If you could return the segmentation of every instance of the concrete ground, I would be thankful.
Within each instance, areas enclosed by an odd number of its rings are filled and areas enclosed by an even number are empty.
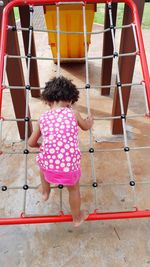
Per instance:
[[[0,266],[5,267],[85,267],[144,267],[150,266],[150,219],[129,219],[125,220],[86,222],[78,229],[74,229],[71,223],[6,226],[0,226]],[[97,202],[96,206],[99,210],[104,212],[133,210],[135,205],[141,209],[149,209],[150,205],[149,195],[150,183],[149,167],[150,165],[150,150],[133,150],[131,154],[132,167],[137,183],[134,195],[129,185],[128,171],[126,157],[125,153],[119,152],[95,153],[94,160],[97,180],[100,185],[97,190]],[[24,184],[24,155],[8,155],[6,154],[1,156],[1,167],[0,183],[12,187]],[[27,214],[57,214],[60,208],[59,201],[59,193],[58,189],[53,189],[47,203],[42,202],[40,193],[36,190],[27,190],[25,210]],[[95,121],[93,128],[93,142],[95,148],[107,149],[123,147],[123,139],[119,136],[111,136],[110,121]],[[149,118],[141,117],[127,120],[128,130],[128,139],[129,145],[133,147],[150,145],[149,124]],[[0,192],[0,209],[1,217],[15,217],[19,216],[23,209],[24,203],[23,198],[24,194],[23,190],[14,189],[4,192]],[[111,115],[113,96],[113,88],[109,97],[102,97],[97,89],[93,89],[90,94],[91,106],[92,113],[95,117],[102,116],[107,116]],[[15,122],[6,122],[3,126],[3,151],[22,151],[24,144],[19,138]],[[85,68],[84,64],[68,64],[61,67],[61,74],[70,78],[79,86],[85,85]],[[131,94],[128,114],[145,113],[143,92],[141,87],[139,88],[134,87]],[[56,66],[53,62],[41,61],[37,63],[39,68],[41,86],[43,86],[48,79],[56,74]],[[37,167],[35,163],[35,155],[29,155],[28,168],[28,184],[38,186],[40,181]],[[47,41],[47,34],[40,33],[36,33],[37,55],[42,56],[47,56],[51,54]],[[94,209],[94,190],[92,188],[81,187],[82,201],[82,206],[88,208],[91,213]],[[81,184],[87,184],[92,183],[89,155],[84,153],[82,159],[82,171]],[[100,63],[94,60],[89,62],[89,76],[91,84],[99,84],[100,76]],[[30,98],[31,117],[36,120],[47,107],[38,99]],[[7,118],[14,118],[9,92],[5,91],[3,99],[3,115]],[[93,35],[89,54],[93,56],[101,53],[102,39]],[[77,108],[83,116],[86,116],[86,107],[85,92],[81,92],[81,96]],[[87,132],[80,131],[80,145],[81,149],[88,148],[89,140],[89,136]],[[149,31],[144,29],[143,34],[147,57],[149,60],[150,54]],[[69,214],[68,195],[65,188],[63,191],[63,211]],[[134,78],[134,82],[142,81],[139,60],[137,60]],[[115,67],[114,65],[113,76],[113,82],[115,78]],[[100,26],[95,25],[94,30],[100,29]],[[139,184],[142,180],[145,184]],[[98,144],[95,140],[99,140]]]

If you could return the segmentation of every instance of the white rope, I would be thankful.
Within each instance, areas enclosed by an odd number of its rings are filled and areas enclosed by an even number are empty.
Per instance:
[[[134,40],[137,54],[138,54],[139,50],[137,38],[136,33],[135,26],[136,28],[135,24],[132,24],[132,28]]]
[[[90,90],[93,89],[99,89],[101,88],[106,89],[112,87],[110,88],[115,88],[116,86],[116,84],[105,85],[103,86],[99,84],[100,85],[94,85],[90,86]],[[137,87],[140,87],[139,89],[141,90],[141,86],[145,86],[140,82],[138,83],[130,83],[122,84],[122,88],[125,87],[130,87],[132,86],[135,87],[135,85],[137,90]],[[6,91],[6,89],[12,90],[15,89],[23,89],[24,91],[25,87],[26,86],[9,86],[5,84],[4,86]],[[43,87],[32,87],[31,85],[30,89],[33,90],[42,90],[45,88]],[[86,88],[84,87],[79,87],[76,89],[81,90],[86,90]],[[125,90],[127,89],[125,88],[124,88]]]
[[[29,28],[30,26],[29,35],[28,50],[27,63],[27,67],[25,77],[25,84],[30,87],[30,75],[31,57],[31,47],[32,43],[33,23],[33,11],[34,11],[32,6],[29,7],[30,15],[30,23]],[[29,120],[25,120],[25,141],[24,152],[26,151],[27,153],[24,153],[25,167],[24,180],[24,185],[27,185],[28,168],[28,140],[29,124]],[[31,90],[26,89],[26,97],[25,114],[25,118],[29,118],[29,91]],[[26,210],[26,204],[27,192],[28,191],[24,190],[23,208],[23,210],[24,214]]]
[[[0,1],[0,6],[4,6],[4,2],[2,1]]]
[[[100,117],[94,117],[94,121],[101,120],[110,120],[121,119],[121,116],[102,116]],[[128,115],[127,114],[126,119],[131,119],[143,117],[146,118],[145,115],[145,113],[140,113],[142,114],[138,114]],[[13,121],[17,122],[21,121],[19,122],[24,122],[24,121],[23,117],[22,119],[8,118],[4,117],[6,118],[3,118],[4,123],[6,121],[14,122]],[[39,120],[37,119],[30,119],[31,122],[36,122]]]
[[[120,121],[122,121],[123,133],[125,150],[127,161],[130,184],[131,182],[135,182],[135,179],[133,174],[131,161],[130,154],[130,150],[128,144],[127,133],[126,122],[125,117]],[[122,92],[121,87],[119,84],[118,89],[120,104],[121,114],[125,114],[123,100]],[[117,66],[117,83],[120,84],[121,84],[120,77],[119,69],[118,58],[119,57],[115,57],[114,60],[116,60]],[[115,30],[111,29],[111,33],[113,46],[114,52],[117,52],[116,48],[115,39],[114,31]],[[108,4],[109,13],[110,25],[113,25],[112,12],[111,5],[110,1]],[[133,192],[134,207],[137,203],[135,192],[135,186],[132,186]]]
[[[86,85],[90,85],[89,78],[89,74],[88,57],[88,53],[87,40],[87,36],[86,19],[86,11],[85,6],[84,4],[82,8],[83,14],[83,24],[84,38],[84,42],[85,60],[85,71]],[[90,153],[91,168],[93,183],[97,183],[97,181],[95,171],[94,157],[93,153]],[[86,104],[88,116],[91,112],[90,111],[90,88],[87,86],[86,91]],[[90,152],[90,149],[93,149],[93,140],[92,129],[90,129],[89,132],[89,146],[90,144],[89,150]],[[94,189],[94,200],[95,210],[97,207],[97,187],[93,187]]]
[[[5,86],[6,82],[6,72],[7,58],[7,53],[4,57],[4,62],[3,75],[3,79],[2,86]]]
[[[57,33],[57,30],[42,29],[34,28],[34,31],[37,32],[55,33]],[[100,31],[96,31],[88,32],[87,30],[87,34],[95,35],[98,34],[102,34],[106,32],[110,31],[110,28],[106,28],[106,29]],[[60,30],[60,33],[63,34],[76,34],[74,35],[78,34],[81,35],[79,34],[83,35],[84,34],[84,30],[83,32],[81,31],[71,32],[73,31],[64,31]],[[129,25],[115,26],[114,25],[114,29],[120,29],[129,28],[133,26],[133,24],[127,24]],[[29,28],[20,27],[16,27],[15,30],[18,31],[29,31]],[[9,30],[12,30],[14,27],[10,25],[8,27]]]
[[[56,23],[57,35],[57,77],[61,76],[60,75],[60,9],[59,5],[56,5],[56,21],[57,25]]]
[[[94,60],[100,60],[105,59],[114,58],[114,55],[108,55],[108,56],[92,57],[87,57],[88,62],[90,59],[91,61]],[[79,61],[86,60],[86,58],[85,57],[75,58],[76,57],[72,58],[69,58],[61,57],[61,60],[70,61]],[[56,58],[54,57],[36,57],[32,56],[32,60],[57,60],[57,56]],[[137,54],[136,51],[135,52],[120,54],[117,55],[120,57],[135,56]],[[27,56],[19,55],[8,55],[8,58],[12,58],[27,59]],[[59,37],[60,33],[58,30],[57,38],[58,38],[57,42],[59,43],[60,42]],[[58,54],[58,58],[60,58],[59,56]]]

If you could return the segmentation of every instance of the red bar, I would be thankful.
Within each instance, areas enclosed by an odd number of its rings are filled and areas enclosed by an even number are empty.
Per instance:
[[[71,222],[72,220],[72,216],[69,214],[64,215],[63,213],[63,215],[53,216],[42,216],[28,217],[24,217],[22,216],[18,218],[1,218],[0,221],[0,225],[6,225],[25,224],[31,224],[48,223],[52,223]],[[150,217],[150,210],[138,210],[134,211],[123,212],[97,213],[95,212],[90,214],[86,221],[106,220],[126,219],[144,218],[149,217]]]

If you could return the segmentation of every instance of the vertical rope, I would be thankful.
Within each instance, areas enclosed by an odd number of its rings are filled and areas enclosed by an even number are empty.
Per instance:
[[[132,27],[133,35],[135,43],[136,52],[138,53],[139,51],[137,37],[136,35],[135,24],[132,23]]]
[[[57,77],[61,76],[60,75],[60,9],[59,2],[56,6],[56,24],[57,40]]]
[[[5,55],[4,58],[4,62],[3,75],[3,79],[2,86],[5,86],[6,84],[6,71],[7,59],[7,55]]]
[[[60,199],[59,208],[61,212],[63,209],[63,203],[62,199],[63,189],[60,189]]]
[[[59,77],[60,77],[60,8],[59,3],[57,3],[56,8],[56,24],[57,40],[57,72],[56,76]],[[63,210],[62,199],[62,190],[64,189],[60,189],[59,192],[59,208],[61,212]]]
[[[29,100],[30,76],[31,56],[32,58],[31,51],[32,40],[33,26],[33,14],[34,10],[32,6],[30,6],[29,9],[30,15],[29,32],[29,41],[28,46],[27,63],[27,70],[25,75],[26,91],[26,98],[25,115],[25,145],[24,149],[25,163],[25,171],[24,175],[25,185],[27,184],[27,178],[28,160],[28,138],[29,120]],[[26,206],[26,202],[27,192],[25,189],[24,196],[23,207],[23,211],[25,214]]]
[[[130,150],[128,146],[127,131],[126,127],[126,123],[125,116],[122,117],[122,121],[123,133],[125,150],[127,161],[129,177],[130,181],[130,186],[132,183],[133,187],[132,185],[134,205],[135,206],[136,206],[137,200],[136,201],[135,186],[134,176],[133,174],[131,161],[130,156]],[[123,103],[123,99],[121,87],[120,75],[119,71],[118,56],[115,56],[114,59],[116,60],[117,66],[117,81],[120,104],[121,114],[124,115],[125,115],[124,107]],[[112,7],[111,3],[108,3],[109,16],[111,29],[111,34],[112,38],[113,48],[114,54],[117,53],[116,49],[115,38],[113,26],[112,11]]]
[[[87,38],[87,34],[86,19],[86,9],[84,3],[82,7],[83,15],[83,24],[84,40],[85,58],[85,66],[86,90],[86,99],[87,113],[90,114],[90,91],[89,74],[88,56]],[[90,147],[89,152],[90,152],[92,148],[93,150],[92,154],[91,152],[90,154],[91,168],[93,183],[97,184],[96,183],[96,178],[94,162],[94,157],[93,152],[94,152],[93,145],[93,140],[92,129],[90,129],[89,132],[89,143]],[[95,186],[94,188],[94,202],[95,210],[97,207],[97,191]]]

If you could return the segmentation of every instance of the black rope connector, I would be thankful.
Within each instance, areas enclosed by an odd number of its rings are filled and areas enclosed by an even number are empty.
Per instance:
[[[130,183],[130,186],[135,186],[135,181],[130,181],[129,185]]]
[[[128,147],[124,147],[124,151],[127,152],[131,149]]]
[[[112,5],[108,3],[108,4],[107,6],[110,11],[112,9]]]
[[[64,186],[61,184],[59,184],[58,187],[59,189],[63,189]]]
[[[85,87],[87,89],[91,88],[90,87],[90,84],[86,84]]]
[[[26,90],[30,90],[30,88],[31,90],[30,85],[26,85],[25,88]]]
[[[28,55],[27,53],[27,58],[31,58],[32,56],[30,52]]]
[[[17,30],[16,26],[12,26],[11,30],[14,31],[16,31]]]
[[[2,186],[1,189],[2,191],[6,191],[7,190],[7,186]]]
[[[30,189],[29,188],[29,187],[26,183],[24,186],[23,184],[23,189],[26,190]]]
[[[25,117],[24,120],[25,122],[29,122],[30,118],[29,117]]]
[[[92,186],[95,188],[99,186],[98,185],[97,182],[93,182]]]
[[[114,59],[116,57],[118,57],[118,52],[114,52],[113,55]]]
[[[4,1],[0,1],[0,7],[4,6]]]
[[[110,25],[110,30],[113,29],[114,29],[114,25]]]
[[[121,87],[122,86],[121,82],[117,82],[117,87]]]
[[[90,148],[89,151],[89,153],[94,153],[94,148]]]
[[[23,153],[25,154],[29,154],[29,150],[28,149],[24,149]]]
[[[34,11],[33,7],[30,6],[29,9],[29,11],[33,13]]]
[[[33,26],[29,26],[29,30],[33,31]]]
[[[126,119],[126,115],[125,114],[121,114],[121,119]]]

